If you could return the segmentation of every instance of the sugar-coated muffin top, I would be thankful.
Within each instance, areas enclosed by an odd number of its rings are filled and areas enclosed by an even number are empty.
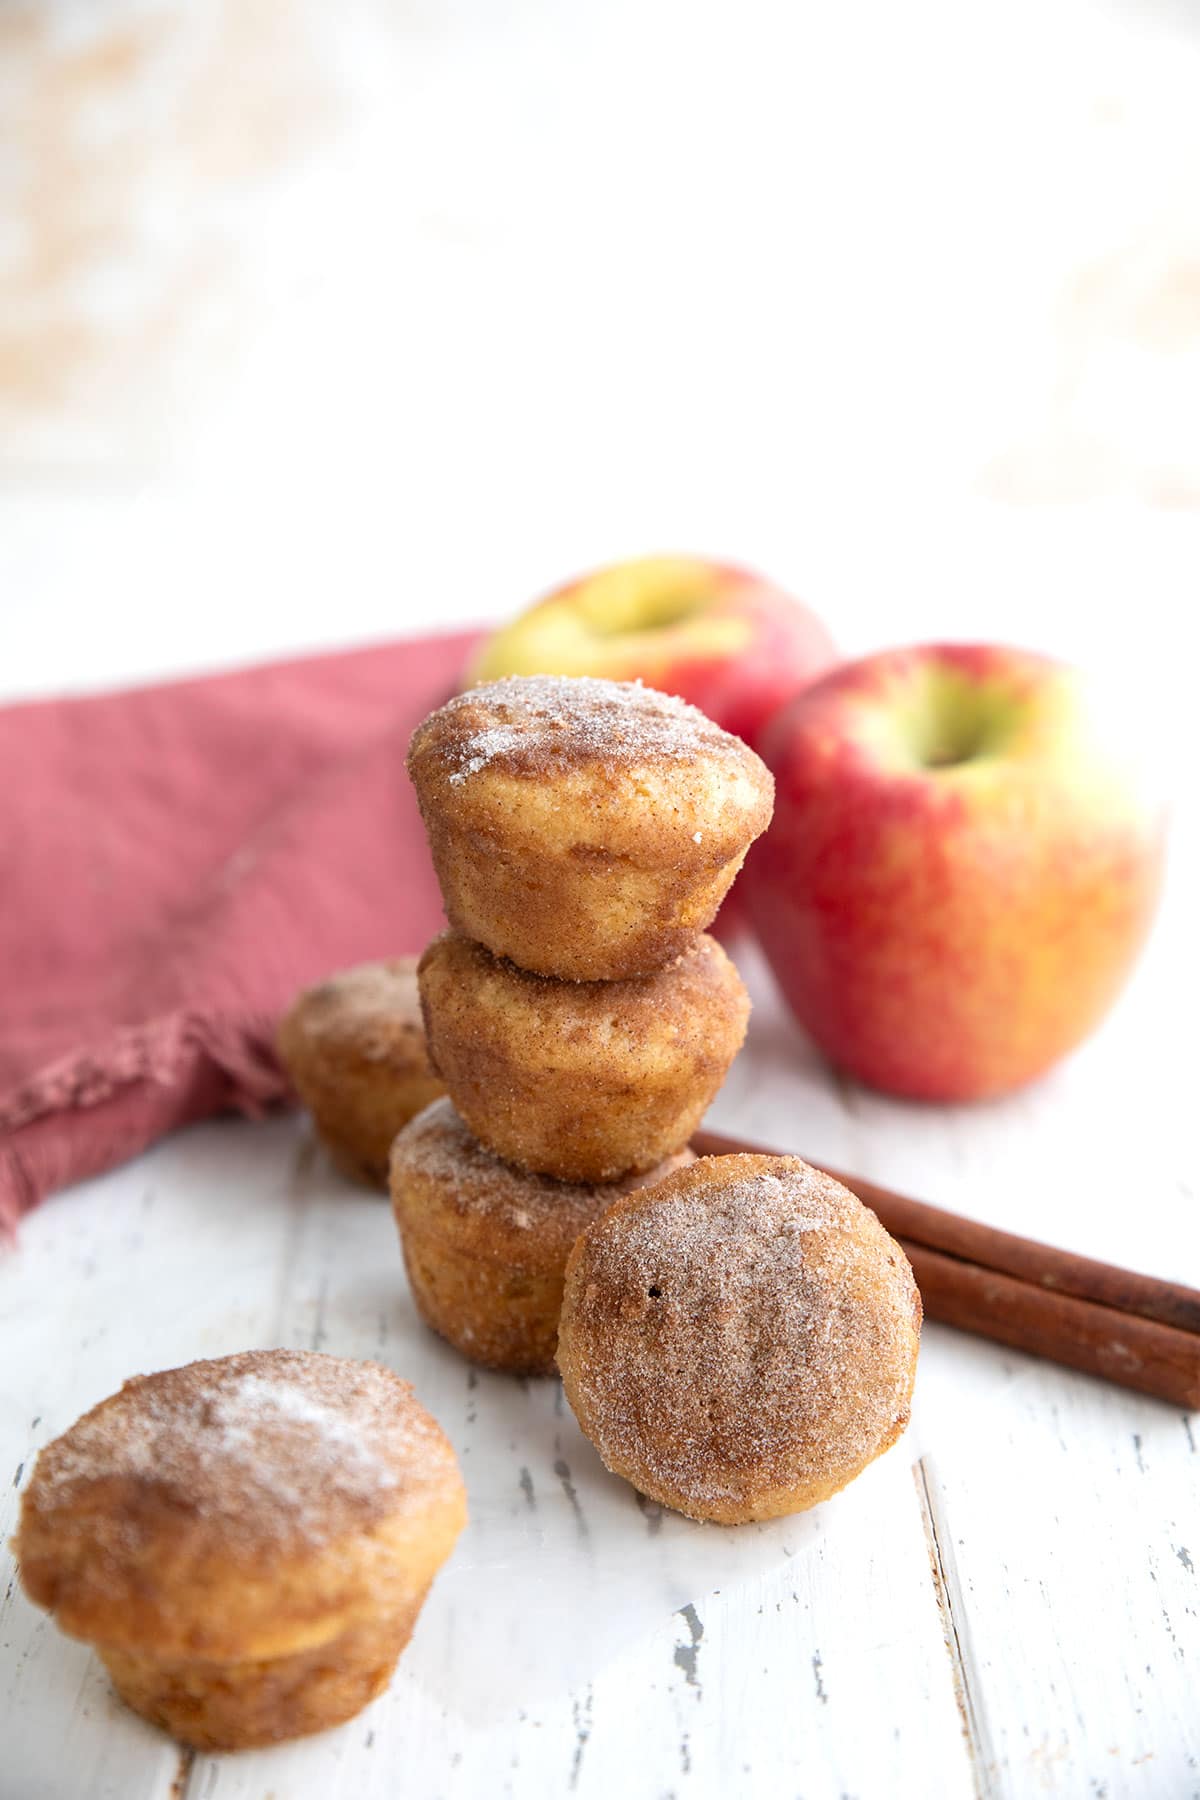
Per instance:
[[[454,927],[527,970],[570,980],[607,980],[647,974],[680,953],[694,933],[710,923],[749,846],[771,821],[774,778],[753,751],[684,702],[636,684],[567,677],[512,677],[464,692],[430,715],[415,731],[407,756],[448,918]]]
[[[690,1150],[681,1152],[646,1172],[604,1185],[568,1183],[509,1165],[477,1141],[447,1097],[430,1104],[397,1135],[392,1154],[392,1192],[412,1178],[434,1188],[444,1209],[528,1242],[530,1259],[558,1265],[580,1232],[620,1195],[650,1185],[695,1160]]]
[[[804,1489],[860,1467],[896,1435],[907,1418],[921,1305],[907,1260],[873,1215],[847,1188],[797,1158],[741,1155],[703,1158],[647,1195],[624,1196],[580,1239],[569,1263],[559,1353],[572,1405],[609,1466],[702,1517],[789,1486]]]
[[[225,1557],[259,1566],[260,1559],[330,1542],[424,1498],[453,1466],[453,1455],[437,1425],[416,1402],[410,1386],[380,1365],[302,1351],[279,1349],[250,1352],[132,1378],[41,1452],[25,1501],[22,1529],[60,1546],[64,1562],[85,1553],[120,1563],[136,1561],[140,1547],[169,1533],[187,1534],[190,1558],[207,1542]]]
[[[563,676],[513,676],[460,693],[426,719],[414,733],[409,758],[435,756],[450,784],[459,786],[489,767],[519,778],[545,776],[588,765],[614,769],[717,758],[748,766],[759,762],[747,746],[683,700],[635,682]]]
[[[416,1061],[423,1061],[424,1034],[416,974],[417,957],[405,956],[357,965],[338,972],[298,994],[279,1026],[280,1052],[287,1061],[306,1050],[351,1051],[366,1060],[382,1059],[401,1048]]]

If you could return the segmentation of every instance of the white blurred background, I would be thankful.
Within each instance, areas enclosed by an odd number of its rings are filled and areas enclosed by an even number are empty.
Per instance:
[[[757,565],[810,599],[849,651],[937,634],[1018,640],[1110,666],[1166,710],[1190,704],[1189,648],[1200,583],[1200,14],[1184,0],[925,0],[826,7],[781,0],[558,0],[1,0],[0,17],[0,692],[8,696],[81,688],[500,615],[589,563],[662,547],[725,554]]]

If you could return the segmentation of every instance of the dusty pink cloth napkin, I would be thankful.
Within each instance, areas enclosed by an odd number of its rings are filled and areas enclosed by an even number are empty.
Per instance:
[[[286,1092],[271,1049],[275,1019],[299,987],[353,961],[418,950],[444,922],[403,757],[418,719],[452,693],[473,639],[458,633],[111,695],[22,705],[0,710],[0,1226],[7,1230],[47,1193],[132,1157],[166,1132],[224,1108],[256,1112]]]

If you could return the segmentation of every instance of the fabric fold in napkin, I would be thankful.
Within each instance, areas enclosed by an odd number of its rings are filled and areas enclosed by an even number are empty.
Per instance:
[[[272,1050],[276,1020],[298,988],[353,962],[420,950],[444,920],[404,759],[416,722],[455,691],[475,635],[458,633],[114,694],[25,704],[0,710],[3,831],[0,837],[0,1226],[7,1231],[47,1193],[131,1158],[169,1130],[226,1108],[258,1112],[287,1093]]]

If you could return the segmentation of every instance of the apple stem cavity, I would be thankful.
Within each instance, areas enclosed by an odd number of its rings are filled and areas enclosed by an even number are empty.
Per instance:
[[[919,767],[933,771],[960,767],[993,755],[1008,745],[1020,723],[1020,696],[1002,682],[974,680],[962,671],[944,664],[926,669],[917,691],[912,694],[906,720],[908,741]]]
[[[588,625],[593,635],[603,638],[629,636],[666,630],[690,620],[706,610],[707,602],[703,596],[679,591],[664,591],[629,596],[629,604],[623,609],[612,605],[610,596],[605,596],[605,605],[592,607],[587,610]]]

